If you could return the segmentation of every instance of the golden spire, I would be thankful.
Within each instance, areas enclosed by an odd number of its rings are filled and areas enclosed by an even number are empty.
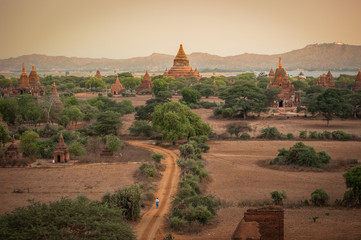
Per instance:
[[[282,63],[281,56],[279,56],[279,64],[278,68],[282,68]]]

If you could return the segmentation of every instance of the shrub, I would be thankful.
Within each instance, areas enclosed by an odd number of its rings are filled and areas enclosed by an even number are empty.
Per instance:
[[[227,118],[232,117],[233,116],[233,112],[232,108],[226,108],[222,110],[222,117]]]
[[[45,140],[47,141],[39,141],[38,143],[38,147],[41,158],[53,158],[53,154],[55,147],[56,143],[50,140]]]
[[[317,131],[309,131],[309,137],[312,139],[316,139],[318,136]]]
[[[349,190],[345,192],[344,199],[347,203],[354,205],[361,204],[361,165],[352,168],[346,172],[343,176],[344,177],[346,182],[346,186]]]
[[[110,91],[107,95],[109,97],[113,97],[113,95]]]
[[[142,135],[149,137],[152,135],[152,128],[149,124],[148,121],[144,120],[137,120],[133,122],[133,123],[129,129],[131,133],[137,136]]]
[[[13,212],[0,216],[0,239],[72,239],[76,240],[85,239],[113,239],[134,240],[135,236],[132,230],[126,223],[122,215],[122,211],[117,209],[111,209],[104,205],[96,201],[89,201],[85,196],[80,196],[74,200],[63,198],[59,201],[49,203],[49,204],[33,202],[28,206],[15,209]]]
[[[314,205],[319,206],[323,206],[328,202],[329,198],[329,197],[325,190],[321,189],[316,189],[315,191],[311,193],[311,200],[310,200]]]
[[[223,114],[222,113],[222,108],[215,108],[213,111],[213,113],[215,116]]]
[[[251,137],[248,133],[244,132],[243,132],[240,137],[241,140],[250,140],[251,138]]]
[[[154,153],[153,155],[152,153],[152,157],[155,162],[160,163],[161,159],[164,159],[164,156],[162,154],[158,153]]]
[[[108,137],[108,146],[110,151],[113,152],[117,152],[119,148],[120,144],[120,139],[116,136],[111,135],[109,136]]]
[[[27,126],[23,125],[19,125],[17,129],[17,132],[21,135],[25,132],[30,130]]]
[[[140,172],[149,178],[151,178],[155,177],[158,172],[158,171],[154,165],[155,164],[151,164],[143,163],[139,168]]]
[[[351,139],[351,135],[342,131],[333,131],[332,133],[332,137],[334,140],[345,141],[349,140]]]
[[[275,190],[271,192],[270,193],[273,200],[273,203],[276,205],[283,205],[283,200],[288,198],[287,197],[286,193],[284,191],[280,192],[279,192]]]
[[[181,157],[184,158],[186,158],[194,154],[195,152],[195,150],[192,144],[187,143],[182,145],[179,148]]]
[[[83,144],[82,144],[79,142],[76,142],[72,143],[69,147],[69,153],[74,156],[81,156],[85,154],[86,152],[85,148],[84,148]]]
[[[307,131],[306,130],[302,130],[301,132],[300,130],[299,137],[299,138],[304,139],[308,138],[307,137]]]
[[[332,133],[328,131],[324,131],[323,134],[324,138],[329,139],[333,138],[332,137]]]
[[[174,229],[179,230],[185,227],[187,223],[187,221],[177,216],[173,216],[175,217],[170,217],[169,219],[171,228]]]
[[[326,164],[330,162],[331,158],[325,151],[316,152],[312,146],[307,146],[301,142],[298,142],[288,150],[283,148],[278,150],[280,152],[275,159],[270,162],[270,164],[277,164],[284,165],[295,164],[301,166],[320,168]]]
[[[294,139],[294,137],[293,133],[288,133],[287,135],[287,139]]]
[[[269,139],[276,139],[280,138],[281,134],[276,127],[268,127],[261,130],[261,135],[259,136],[260,138]]]
[[[57,129],[55,127],[51,126],[48,124],[47,123],[43,129],[40,129],[39,133],[40,137],[51,137],[57,133]]]
[[[210,102],[200,102],[199,105],[200,105],[204,108],[209,109],[215,107],[217,107],[217,104],[213,102],[214,103]]]
[[[135,220],[139,217],[140,211],[141,190],[139,184],[135,184],[135,185],[126,186],[126,187],[118,191],[113,194],[107,193],[103,196],[102,200],[108,207],[112,208],[123,209],[125,213],[123,213],[128,220]]]

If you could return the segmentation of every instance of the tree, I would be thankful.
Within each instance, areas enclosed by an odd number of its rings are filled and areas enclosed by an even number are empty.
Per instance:
[[[69,153],[73,155],[74,156],[81,156],[85,154],[86,152],[85,148],[84,148],[83,144],[82,144],[79,142],[76,142],[72,143],[69,147]]]
[[[280,91],[283,89],[279,88],[272,87],[264,90],[264,93],[266,97],[265,106],[268,107],[272,106],[274,102],[278,99],[278,94],[282,92]]]
[[[4,121],[9,124],[15,124],[15,122],[17,118],[18,112],[19,110],[18,103],[15,98],[2,98],[4,99],[0,99],[0,112]]]
[[[225,100],[224,108],[232,108],[234,113],[239,113],[243,114],[244,119],[246,119],[249,113],[252,112],[257,113],[266,112],[268,109],[265,104],[266,100],[266,97],[262,90],[258,88],[252,83],[245,83],[241,85],[235,85],[227,89],[220,94],[221,99]]]
[[[20,142],[21,146],[24,156],[28,157],[33,160],[36,158],[38,151],[38,146],[37,141],[39,137],[39,136],[36,132],[32,131],[25,131],[20,138]]]
[[[197,90],[187,87],[188,88],[183,88],[180,92],[182,95],[184,101],[188,104],[195,104],[201,99],[201,95]]]
[[[361,90],[359,90],[359,91],[351,95],[348,100],[351,105],[352,105],[353,109],[353,116],[355,119],[360,112],[361,110]]]
[[[0,122],[0,147],[1,149],[2,145],[5,145],[6,141],[7,143],[9,139],[9,135],[4,126],[4,124],[3,126]]]
[[[138,136],[142,134],[143,134],[148,137],[151,136],[152,132],[152,128],[149,124],[148,121],[144,120],[135,120],[132,124],[130,128],[129,129],[130,133],[135,135]]]
[[[187,106],[182,104],[178,102],[169,102],[162,105],[156,106],[153,115],[153,119],[152,124],[153,128],[162,132],[162,136],[163,140],[175,142],[177,140],[184,137],[187,137],[203,135],[208,135],[211,131],[211,127],[207,124],[202,122],[200,116],[192,112]]]
[[[159,92],[164,91],[168,91],[169,87],[169,83],[166,80],[162,79],[157,79],[153,81],[153,85],[152,90],[155,96],[157,96]]]
[[[117,135],[118,129],[122,126],[122,122],[120,119],[120,114],[115,112],[109,111],[105,111],[107,112],[103,112],[98,115],[97,120],[92,126],[96,134],[101,135],[112,135],[110,134]]]
[[[90,77],[90,78],[85,84],[86,87],[91,89],[91,91],[94,87],[96,89],[99,88],[105,88],[105,84],[103,80],[99,78],[95,77]]]
[[[47,204],[32,201],[30,205],[25,207],[17,208],[13,212],[0,216],[0,239],[71,239],[75,240],[86,239],[112,239],[133,240],[137,239],[130,227],[125,223],[122,210],[109,208],[106,204],[101,203],[97,201],[91,201],[84,196],[80,196],[74,200],[63,198],[61,200]]]
[[[40,107],[38,107],[35,103],[31,103],[27,105],[24,115],[26,121],[30,122],[36,125],[36,123],[40,121],[41,117],[41,111]]]
[[[346,172],[343,176],[344,177],[346,182],[346,186],[349,190],[345,193],[344,198],[347,202],[355,204],[361,204],[361,167],[360,165],[352,168]]]
[[[108,136],[108,145],[109,149],[111,152],[115,152],[119,150],[118,149],[120,145],[120,139],[118,137],[114,136],[110,135],[112,136]]]
[[[348,103],[346,101],[342,93],[339,89],[331,88],[329,88],[315,99],[317,100],[309,106],[309,110],[313,113],[318,112],[322,114],[325,118],[327,122],[327,128],[329,125],[329,121],[331,121],[332,120],[334,116],[342,116],[353,113],[352,112],[352,106]]]
[[[77,106],[74,105],[63,109],[62,111],[64,111],[66,116],[67,116],[69,120],[73,123],[75,122],[75,126],[76,125],[78,124],[76,123],[84,117],[84,115]]]
[[[121,78],[121,80],[120,80],[125,89],[131,90],[135,90],[140,84],[141,83],[141,79],[140,78],[128,77],[123,77],[125,78]]]

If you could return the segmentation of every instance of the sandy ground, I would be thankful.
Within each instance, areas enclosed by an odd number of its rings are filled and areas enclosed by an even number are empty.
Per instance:
[[[176,239],[229,239],[247,208],[241,207],[236,207],[238,203],[246,202],[251,203],[270,201],[270,191],[275,190],[284,190],[288,197],[284,204],[296,203],[301,200],[310,199],[311,192],[318,188],[324,188],[329,195],[332,204],[336,198],[341,200],[346,189],[342,175],[344,171],[329,172],[307,171],[302,172],[273,170],[259,166],[258,161],[273,159],[277,154],[277,149],[283,147],[288,148],[293,145],[294,141],[217,141],[209,143],[211,148],[210,152],[205,154],[206,168],[211,176],[211,181],[208,183],[206,193],[212,193],[224,203],[213,223],[204,230],[200,235],[186,236],[180,236]],[[305,207],[285,210],[285,239],[361,239],[361,209],[347,209]],[[361,142],[336,142],[307,142],[308,145],[314,146],[317,151],[326,150],[334,158],[356,158],[361,159]],[[315,224],[311,218],[315,216],[320,217]]]
[[[14,209],[14,208],[24,206],[28,204],[27,200],[31,199],[42,202],[55,201],[65,197],[74,198],[82,194],[93,200],[100,200],[105,192],[118,190],[125,186],[135,182],[133,175],[138,168],[140,163],[119,163],[115,164],[97,164],[75,165],[61,166],[57,165],[53,167],[43,168],[0,168],[0,212],[1,214]],[[13,193],[14,190],[20,190],[25,193]]]

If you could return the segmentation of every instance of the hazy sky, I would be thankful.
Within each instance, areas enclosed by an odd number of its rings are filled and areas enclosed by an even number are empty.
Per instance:
[[[267,54],[281,53],[304,47],[308,44],[340,41],[351,45],[361,45],[361,0],[218,0],[85,0],[0,0],[0,59],[35,53],[59,56],[125,58],[150,55],[155,52],[175,55],[181,42],[187,54],[194,52],[205,52],[222,56],[237,55],[245,52]]]

